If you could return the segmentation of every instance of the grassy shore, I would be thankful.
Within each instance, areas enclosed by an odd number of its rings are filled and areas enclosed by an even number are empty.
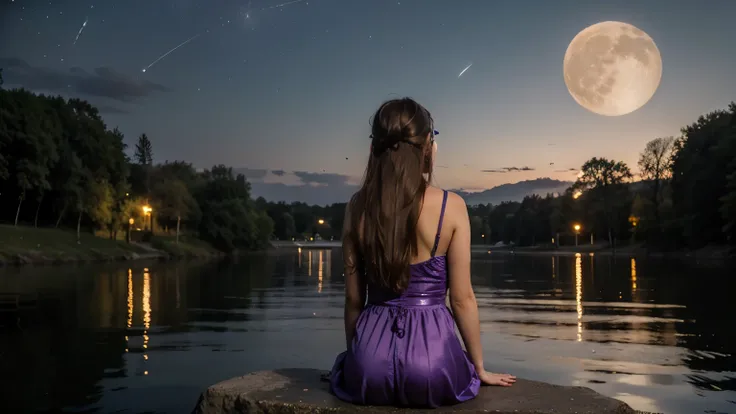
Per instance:
[[[75,231],[18,226],[0,225],[0,265],[41,264],[150,259],[217,257],[222,254],[202,241],[181,237],[178,245],[173,237],[168,236],[154,237],[151,243],[128,243],[118,240],[111,240],[86,233],[82,233],[78,242]]]

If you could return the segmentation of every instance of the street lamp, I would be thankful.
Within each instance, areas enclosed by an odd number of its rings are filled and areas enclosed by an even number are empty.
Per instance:
[[[578,246],[578,236],[581,229],[581,225],[579,224],[574,224],[573,228],[575,232],[575,246]]]
[[[149,216],[150,218],[150,230],[151,232],[153,231],[153,227],[152,208],[148,205],[144,205],[143,208],[144,215]]]
[[[128,226],[127,237],[127,243],[130,243],[131,239],[131,230],[132,226],[134,223],[134,218],[130,218],[128,221],[129,227]]]
[[[325,222],[325,220],[320,218],[318,221],[318,224],[323,225]]]

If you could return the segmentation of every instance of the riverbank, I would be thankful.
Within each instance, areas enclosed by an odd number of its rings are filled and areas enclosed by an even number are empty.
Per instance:
[[[222,256],[223,254],[205,242],[196,239],[180,237],[178,245],[172,236],[155,236],[150,243],[127,243],[123,241],[106,239],[87,233],[82,233],[78,242],[75,232],[66,230],[0,225],[0,266],[34,264],[53,264],[87,262],[124,261],[131,260],[156,259],[163,260],[185,258],[205,258]]]
[[[650,250],[639,244],[623,246],[613,249],[605,245],[562,246],[558,248],[551,246],[521,247],[512,247],[506,246],[502,247],[478,245],[472,245],[472,252],[487,252],[497,254],[535,255],[554,256],[574,256],[578,254],[609,256],[634,257],[673,258],[683,258],[725,260],[736,258],[736,251],[730,246],[709,246],[695,250],[681,250],[665,252]]]
[[[606,244],[567,246],[556,247],[549,245],[544,246],[522,247],[501,246],[474,244],[470,249],[475,253],[484,253],[528,255],[557,256],[574,256],[579,253],[607,256],[628,257],[679,258],[726,260],[736,258],[736,250],[728,246],[710,246],[695,250],[680,250],[668,252],[664,252],[649,250],[641,244],[627,245],[612,249]],[[332,249],[341,247],[341,241],[271,241],[272,247],[278,249],[294,249],[298,248],[309,249]]]

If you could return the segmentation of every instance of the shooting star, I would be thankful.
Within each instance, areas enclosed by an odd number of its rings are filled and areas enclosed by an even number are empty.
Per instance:
[[[176,50],[182,47],[200,36],[201,36],[201,33],[191,37],[165,53],[160,56],[147,66],[141,70],[145,73],[148,70],[158,62]]]
[[[292,1],[291,1],[275,5],[267,7],[262,8],[261,10],[266,10],[270,9],[279,8],[294,4],[299,3],[306,1],[307,0],[294,0]]]
[[[88,18],[86,16],[85,20],[79,30],[78,33],[75,38],[73,45],[75,45],[82,33],[88,22]]]
[[[471,67],[473,63],[471,63],[463,69],[458,76],[459,79],[470,67]]]

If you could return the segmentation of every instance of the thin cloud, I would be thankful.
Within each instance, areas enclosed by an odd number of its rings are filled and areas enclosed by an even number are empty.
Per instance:
[[[121,102],[132,102],[146,97],[156,92],[167,92],[169,88],[156,83],[131,77],[116,71],[109,67],[99,67],[90,72],[78,67],[73,67],[66,71],[46,67],[32,66],[22,59],[14,58],[0,58],[0,67],[4,68],[4,80],[8,86],[21,86],[33,91],[82,95],[106,98]]]
[[[329,185],[343,185],[349,181],[350,177],[346,175],[331,173],[319,173],[303,171],[294,171],[293,174],[297,176],[302,182],[306,184]]]
[[[514,172],[529,171],[533,171],[536,169],[526,166],[518,167],[514,166],[512,167],[505,167],[498,169],[491,169],[481,170],[481,172],[488,173],[505,173]]]

